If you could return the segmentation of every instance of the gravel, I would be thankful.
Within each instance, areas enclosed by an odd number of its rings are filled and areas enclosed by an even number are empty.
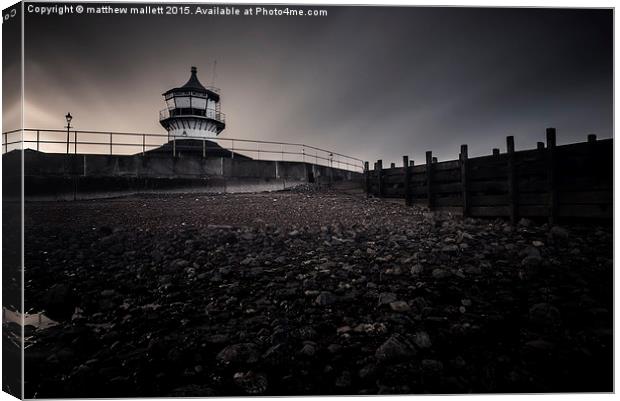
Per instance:
[[[523,218],[514,228],[504,220],[480,220],[437,213],[395,202],[324,191],[293,191],[267,194],[148,196],[96,201],[27,203],[26,208],[26,308],[34,312],[43,311],[59,325],[31,332],[26,351],[26,397],[65,397],[276,395],[612,391],[612,232],[610,227],[571,224],[553,227]]]

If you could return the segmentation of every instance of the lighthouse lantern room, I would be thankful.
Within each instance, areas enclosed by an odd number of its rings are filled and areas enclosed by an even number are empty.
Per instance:
[[[169,139],[203,139],[214,138],[225,129],[225,116],[220,110],[220,98],[219,89],[210,86],[205,88],[198,79],[196,67],[191,67],[191,75],[187,83],[180,87],[169,90],[163,94],[167,107],[160,112],[160,123],[168,132]]]

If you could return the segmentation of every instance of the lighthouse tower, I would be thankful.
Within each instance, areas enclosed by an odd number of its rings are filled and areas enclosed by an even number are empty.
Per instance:
[[[198,79],[196,67],[191,66],[191,75],[186,84],[180,87],[171,89],[162,94],[168,107],[160,112],[160,124],[168,131],[169,139],[197,139],[214,138],[225,129],[225,116],[220,110],[220,98],[219,89],[212,87],[204,87]]]

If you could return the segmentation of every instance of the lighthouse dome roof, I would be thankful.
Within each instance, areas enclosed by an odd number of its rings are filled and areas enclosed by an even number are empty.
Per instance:
[[[207,89],[202,85],[198,79],[197,74],[197,69],[194,65],[191,68],[191,75],[189,79],[186,84],[183,85],[182,88],[202,91],[206,91]]]
[[[189,79],[183,86],[171,89],[162,94],[167,97],[170,93],[173,96],[178,93],[182,94],[186,92],[196,92],[204,95],[208,95],[208,97],[219,102],[220,96],[217,89],[212,87],[206,87],[202,85],[197,76],[197,68],[193,66],[191,68],[191,74]]]

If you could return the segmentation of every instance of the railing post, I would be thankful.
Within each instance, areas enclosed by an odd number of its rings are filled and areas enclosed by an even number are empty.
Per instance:
[[[234,159],[234,154],[235,156],[234,149],[234,140],[231,140],[231,159]]]
[[[545,146],[543,142],[537,142],[537,150],[544,150]]]
[[[205,158],[206,156],[206,139],[203,139],[202,142],[202,157]]]
[[[68,126],[67,129],[67,135],[66,148],[66,152],[67,156],[69,154],[70,140],[70,132]]]
[[[506,140],[507,142],[507,173],[508,185],[509,215],[511,223],[516,224],[518,217],[518,190],[516,178],[515,151],[514,136],[507,136]]]
[[[173,145],[173,157],[176,157],[176,136],[177,135],[173,136],[173,141],[172,139]]]
[[[500,150],[497,148],[493,148],[492,151],[493,156],[499,156],[500,154]]]
[[[394,162],[393,161],[390,165],[390,168],[395,168],[396,166]]]
[[[410,160],[409,162],[409,166],[412,167],[416,166],[415,165],[415,161],[414,160]]]
[[[462,199],[462,213],[463,217],[469,216],[469,192],[468,188],[469,184],[468,179],[468,145],[466,144],[461,145],[460,156],[461,177]]]
[[[411,205],[410,180],[410,172],[408,156],[406,154],[403,158],[403,175],[404,179],[403,183],[403,187],[405,202],[406,205],[409,206]]]
[[[281,144],[281,156],[283,162],[284,160],[284,144]]]
[[[595,143],[597,140],[597,136],[594,134],[588,134],[587,138],[587,142],[590,143]]]
[[[365,187],[366,197],[368,198],[370,195],[370,179],[369,162],[365,160],[364,165],[364,169]],[[333,171],[330,165],[330,172]]]
[[[144,157],[145,153],[145,134],[143,134],[142,137],[142,154]]]
[[[76,131],[74,131],[74,154],[77,154],[78,135],[78,132]]]
[[[427,204],[430,211],[433,207],[432,180],[432,164],[433,162],[432,151],[426,151],[426,170],[427,192]]]
[[[376,164],[377,181],[378,185],[378,196],[382,198],[384,193],[383,188],[383,171],[382,160],[378,160]]]
[[[547,128],[546,132],[547,148],[547,174],[548,180],[547,180],[549,199],[548,208],[549,206],[549,223],[554,224],[557,219],[557,195],[555,171],[555,158],[556,136],[556,132],[555,128]]]
[[[113,153],[113,134],[111,133],[109,133],[109,145],[110,155],[114,154]]]
[[[8,153],[8,133],[4,133],[4,143],[5,153]]]
[[[36,145],[37,143],[36,147],[36,150],[39,151],[40,147],[40,131],[38,130],[37,129],[36,142],[37,140]]]

